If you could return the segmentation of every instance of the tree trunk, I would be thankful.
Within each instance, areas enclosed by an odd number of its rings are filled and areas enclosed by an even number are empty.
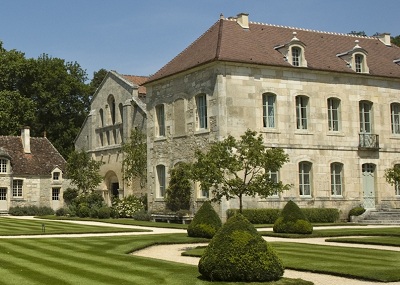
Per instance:
[[[240,201],[239,209],[239,213],[242,214],[242,210],[243,206],[242,201],[242,195],[237,196],[239,197],[239,203]]]

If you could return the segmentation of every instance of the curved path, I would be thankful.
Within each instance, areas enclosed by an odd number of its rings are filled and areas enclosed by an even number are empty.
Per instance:
[[[77,234],[44,235],[24,236],[0,236],[0,238],[50,238],[59,237],[66,238],[79,237],[102,236],[141,235],[175,233],[186,233],[187,230],[177,229],[146,227],[86,221],[60,220],[51,220],[59,222],[83,224],[98,226],[125,228],[132,228],[146,230],[146,232],[131,232],[109,233]],[[158,245],[143,249],[132,253],[134,255],[194,265],[198,264],[199,258],[182,256],[181,253],[187,249],[206,244],[174,244],[170,245]],[[323,274],[319,274],[308,272],[304,272],[286,269],[283,277],[292,278],[299,278],[313,282],[316,285],[373,285],[381,284],[394,285],[400,285],[400,282],[389,282],[385,283],[365,281],[334,276]],[[305,243],[329,245],[333,246],[366,248],[395,251],[400,251],[400,247],[378,246],[373,245],[351,244],[329,242],[325,242],[325,238],[292,239],[271,237],[264,237],[264,239],[271,242],[276,241]],[[376,228],[383,227],[393,227],[389,225],[371,225],[366,227]],[[16,217],[8,216],[9,218],[24,219],[35,219],[32,217]],[[258,229],[258,230],[267,231],[272,230],[269,228]],[[351,228],[354,226],[345,226],[341,228]],[[322,229],[330,227],[318,227]]]

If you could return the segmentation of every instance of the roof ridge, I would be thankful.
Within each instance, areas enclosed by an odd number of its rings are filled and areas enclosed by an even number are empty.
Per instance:
[[[360,38],[373,39],[377,39],[376,37],[372,36],[366,36],[350,34],[346,33],[332,32],[316,30],[304,28],[288,26],[284,26],[282,25],[265,23],[259,22],[249,21],[250,24],[256,24],[261,25],[274,27],[291,29],[303,31],[319,33],[334,35],[344,36]],[[233,21],[237,21],[237,19],[235,18],[227,18],[224,20]]]

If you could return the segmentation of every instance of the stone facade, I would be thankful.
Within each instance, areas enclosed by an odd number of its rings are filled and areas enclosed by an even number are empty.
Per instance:
[[[130,195],[140,195],[145,194],[146,190],[141,189],[138,181],[133,181],[131,184],[124,180],[122,166],[122,162],[124,158],[124,154],[121,150],[122,143],[126,142],[130,135],[132,129],[136,128],[145,132],[146,130],[146,112],[144,100],[145,90],[140,85],[147,78],[141,77],[121,75],[114,71],[110,71],[106,76],[94,95],[91,104],[91,110],[85,121],[75,142],[75,148],[84,150],[91,153],[93,159],[104,162],[99,171],[104,179],[97,189],[103,196],[109,205],[111,202],[111,197],[116,196],[120,198]]]
[[[212,32],[212,27],[206,34],[152,77],[147,84],[148,136],[148,172],[149,208],[155,212],[165,210],[163,191],[168,182],[168,171],[179,161],[192,162],[195,148],[206,149],[209,143],[222,140],[229,135],[239,138],[248,128],[263,134],[266,146],[283,148],[291,160],[277,173],[282,183],[294,185],[291,190],[266,199],[244,197],[244,208],[282,208],[290,198],[301,207],[331,207],[340,209],[342,218],[346,217],[349,209],[363,204],[366,208],[400,208],[400,192],[386,182],[384,176],[384,170],[400,163],[400,132],[393,129],[393,104],[400,104],[400,78],[396,76],[374,76],[368,73],[375,71],[371,62],[369,71],[363,74],[346,70],[342,73],[340,65],[335,71],[290,66],[286,62],[279,65],[246,63],[239,59],[217,60],[180,70],[176,69],[193,50]],[[206,95],[206,127],[201,126],[197,97]],[[233,199],[216,206],[221,217],[225,218],[227,208],[238,208],[238,201]],[[193,199],[193,211],[205,198],[194,184]],[[266,123],[268,113],[264,96],[273,96],[271,123]],[[162,125],[158,113],[161,108],[164,112]],[[160,136],[160,127],[165,127],[165,134]],[[254,30],[258,27],[255,23],[249,27]],[[252,47],[249,40],[249,54]],[[309,60],[307,65],[312,65],[313,61]],[[241,40],[237,36],[235,44]],[[160,170],[165,177],[160,178]],[[307,55],[307,42],[304,49]],[[221,19],[221,25],[227,24]],[[237,55],[232,50],[232,57]]]

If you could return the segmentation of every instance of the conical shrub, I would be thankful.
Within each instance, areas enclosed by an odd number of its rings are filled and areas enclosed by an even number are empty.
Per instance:
[[[306,234],[312,234],[313,228],[311,224],[296,203],[290,200],[285,206],[282,211],[279,218],[275,222],[273,227],[273,231],[277,233],[283,233]]]
[[[221,219],[211,205],[210,201],[203,202],[203,204],[195,215],[192,221],[189,225],[187,230],[188,236],[193,237],[197,237],[212,238],[217,231],[221,228],[222,224]]]
[[[216,234],[210,242],[199,262],[198,269],[205,279],[213,281],[226,281],[257,282],[272,281],[277,280],[283,276],[284,270],[283,264],[272,248],[262,237],[248,220],[243,215],[239,214],[230,218]]]

